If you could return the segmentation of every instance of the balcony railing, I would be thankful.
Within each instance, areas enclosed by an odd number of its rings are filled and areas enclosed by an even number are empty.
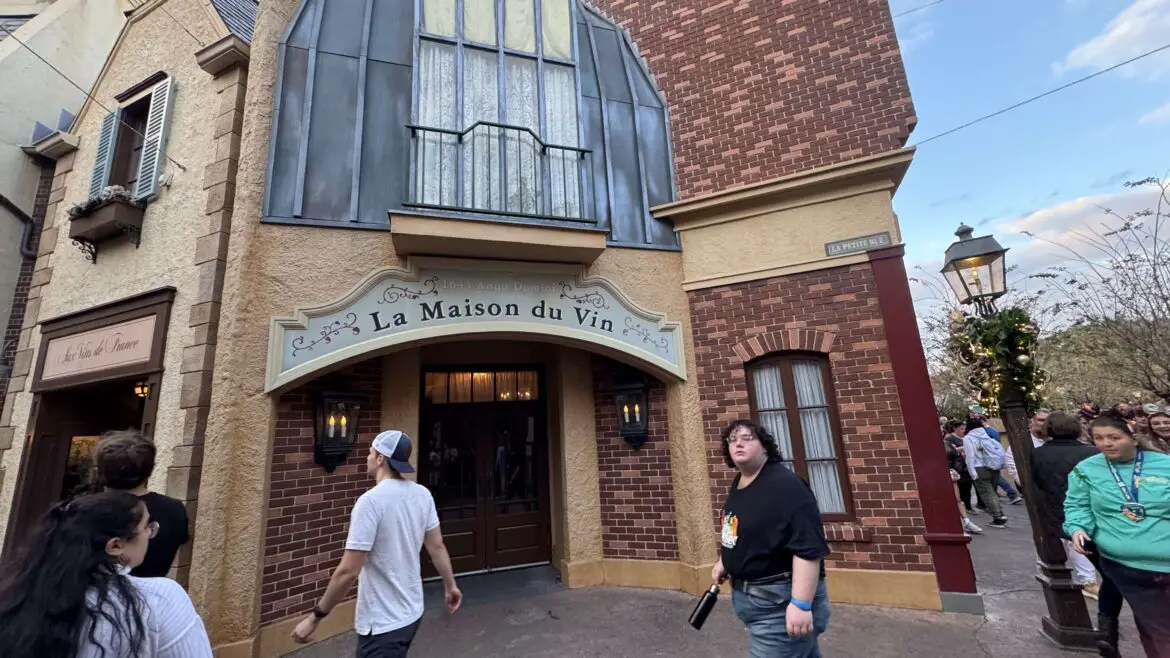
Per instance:
[[[596,222],[592,151],[582,148],[546,144],[529,128],[479,121],[463,132],[409,124],[410,137],[408,205],[412,206],[496,214],[506,216],[586,222]]]

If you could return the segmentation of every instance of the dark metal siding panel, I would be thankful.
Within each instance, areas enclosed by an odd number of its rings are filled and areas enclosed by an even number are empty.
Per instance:
[[[586,96],[582,99],[580,119],[583,132],[583,147],[592,150],[592,178],[594,182],[594,217],[599,218],[598,226],[605,228],[610,227],[610,221],[608,197],[609,193],[606,168],[606,153],[602,128],[603,117],[600,100]]]
[[[412,0],[375,0],[372,22],[373,28],[370,36],[369,59],[411,67],[413,63],[413,19],[414,5]]]
[[[644,214],[635,139],[633,105],[611,99],[606,105],[611,134],[610,145],[610,160],[612,168],[613,198],[613,210],[611,239],[622,242],[645,242]]]
[[[323,17],[320,36],[317,47],[320,52],[358,58],[363,38],[365,0],[326,0],[325,13]]]
[[[319,10],[323,0],[306,0],[295,20],[296,22],[291,31],[286,42],[288,46],[306,49],[313,47],[313,26],[316,21],[316,15]]]
[[[286,47],[283,70],[279,73],[282,79],[280,87],[279,110],[276,120],[276,126],[271,138],[274,142],[273,154],[268,181],[270,186],[268,216],[292,217],[297,177],[297,164],[300,138],[305,122],[302,117],[307,76],[308,51],[302,48]]]
[[[388,210],[401,207],[406,189],[406,155],[409,151],[408,133],[404,126],[410,122],[412,67],[370,61],[368,64],[365,115],[362,150],[362,161],[358,218],[361,223],[388,223]]]
[[[645,175],[646,195],[649,206],[653,207],[673,201],[673,191],[671,177],[671,165],[664,113],[660,108],[638,106],[637,114],[639,145],[642,153]],[[648,242],[655,244],[672,245],[676,242],[673,225],[668,222],[651,218],[648,224],[650,234]]]
[[[353,165],[354,132],[358,98],[358,59],[320,52],[316,60],[316,73],[308,137],[307,163],[305,173],[303,205],[303,217],[342,220],[349,218]]]
[[[598,58],[599,75],[606,98],[629,103],[631,99],[630,91],[622,60],[622,49],[620,39],[614,29],[595,28],[593,32]]]

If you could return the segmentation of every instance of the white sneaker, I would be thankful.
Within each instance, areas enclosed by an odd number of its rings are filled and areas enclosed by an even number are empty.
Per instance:
[[[982,534],[983,532],[982,528],[973,523],[968,517],[963,520],[963,527],[965,531],[974,534]]]

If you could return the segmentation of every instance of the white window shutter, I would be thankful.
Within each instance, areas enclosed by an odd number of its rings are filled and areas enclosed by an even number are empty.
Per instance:
[[[173,79],[169,78],[156,85],[152,91],[134,197],[141,202],[156,195],[159,187],[159,178],[166,160],[165,153],[167,135],[169,128],[171,110],[176,89]]]
[[[109,113],[103,118],[99,135],[88,195],[90,198],[95,197],[106,187],[108,183],[116,145],[116,136],[120,109]]]

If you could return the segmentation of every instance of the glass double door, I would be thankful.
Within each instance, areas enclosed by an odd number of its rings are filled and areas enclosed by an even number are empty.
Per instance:
[[[419,482],[429,488],[435,500],[444,537],[456,574],[547,562],[551,559],[548,503],[547,458],[543,409],[538,402],[480,403],[423,406],[421,451],[419,455]],[[424,577],[438,575],[424,552]]]

